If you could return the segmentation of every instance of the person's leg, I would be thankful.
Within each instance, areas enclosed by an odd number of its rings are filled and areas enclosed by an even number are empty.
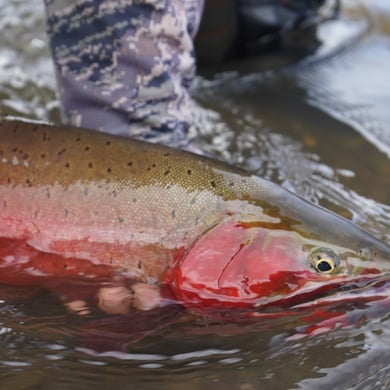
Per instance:
[[[245,58],[256,57],[277,51],[294,62],[314,52],[320,43],[316,33],[317,26],[324,21],[337,17],[340,10],[340,0],[207,0],[200,28],[195,41],[198,65],[202,68],[202,66],[212,66],[221,69],[220,64]]]
[[[191,105],[189,90],[195,74],[195,59],[192,39],[198,27],[203,6],[203,0],[45,0],[47,15],[48,32],[56,71],[63,118],[66,123],[116,134],[129,135],[175,146],[185,146],[187,129],[192,124]]]

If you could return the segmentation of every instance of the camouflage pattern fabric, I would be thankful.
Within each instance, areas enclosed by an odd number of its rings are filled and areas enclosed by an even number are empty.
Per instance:
[[[203,0],[45,0],[47,15],[47,27],[55,66],[64,122],[69,124],[85,127],[115,134],[128,135],[178,147],[185,147],[187,131],[192,122],[191,100],[189,96],[189,89],[195,75],[195,63],[193,38],[198,28],[203,7]]]

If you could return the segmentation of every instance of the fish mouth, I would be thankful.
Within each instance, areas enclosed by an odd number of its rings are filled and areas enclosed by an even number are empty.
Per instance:
[[[281,310],[285,310],[310,308],[319,305],[335,303],[346,304],[350,302],[364,303],[381,300],[390,296],[390,271],[384,274],[366,275],[344,278],[338,278],[338,280],[332,281],[320,282],[316,281],[307,283],[304,287],[285,296],[257,307],[255,311],[273,311],[273,309]]]

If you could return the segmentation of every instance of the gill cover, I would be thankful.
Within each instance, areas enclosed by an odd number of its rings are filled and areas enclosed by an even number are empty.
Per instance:
[[[186,254],[175,266],[172,283],[178,298],[187,306],[196,307],[246,307],[266,303],[268,298],[287,294],[299,288],[301,282],[305,277],[310,278],[313,273],[309,266],[302,264],[298,259],[303,259],[302,245],[291,232],[254,227],[246,227],[242,224],[234,222],[228,222],[213,228],[196,241]]]

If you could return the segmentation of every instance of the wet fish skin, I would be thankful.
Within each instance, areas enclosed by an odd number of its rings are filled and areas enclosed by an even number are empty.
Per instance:
[[[179,151],[142,142],[79,129],[9,121],[2,121],[0,128],[0,237],[24,239],[33,247],[39,250],[84,258],[95,261],[136,269],[142,256],[143,273],[158,278],[171,261],[173,253],[218,220],[224,212],[224,202],[235,201],[242,182],[250,178],[247,173],[225,188],[227,177],[222,164],[209,165],[209,160]]]
[[[235,221],[293,231],[306,238],[320,240],[331,245],[344,246],[355,252],[361,248],[370,248],[377,261],[387,263],[390,258],[390,247],[343,218],[322,208],[309,203],[276,185],[239,169],[208,158],[158,145],[76,128],[4,120],[0,125],[0,237],[25,240],[31,247],[41,251],[89,260],[96,263],[109,264],[126,270],[129,276],[151,282],[162,282],[174,260],[205,232],[214,226],[225,221]]]

